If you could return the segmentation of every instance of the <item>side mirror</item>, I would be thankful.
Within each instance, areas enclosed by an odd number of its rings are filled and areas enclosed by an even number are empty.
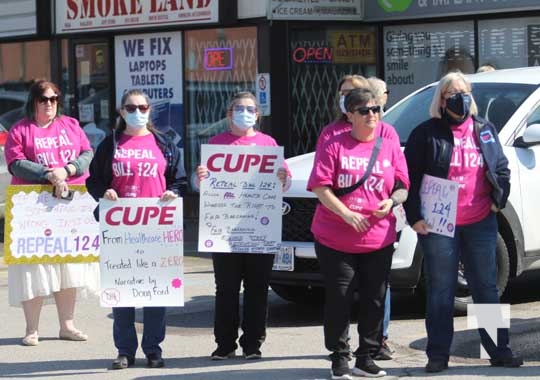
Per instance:
[[[524,132],[522,136],[516,139],[514,145],[520,147],[529,147],[535,145],[540,144],[540,124],[532,124],[527,127]]]

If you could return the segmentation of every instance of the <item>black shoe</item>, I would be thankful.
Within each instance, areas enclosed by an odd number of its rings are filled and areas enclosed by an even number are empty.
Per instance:
[[[352,371],[352,374],[356,376],[373,377],[381,377],[386,376],[386,372],[374,363],[372,358],[368,356],[360,356],[362,357],[357,357],[355,366]]]
[[[235,357],[235,349],[229,350],[223,349],[223,348],[218,346],[218,347],[213,353],[212,351],[211,358],[213,360],[224,360]]]
[[[115,370],[121,369],[125,369],[133,365],[135,361],[134,357],[129,357],[125,355],[118,355],[116,359],[113,361],[112,365],[112,369]]]
[[[429,373],[436,373],[441,372],[444,370],[448,369],[448,362],[443,360],[429,359],[427,364],[425,367],[425,371]]]
[[[245,350],[243,354],[244,358],[248,360],[255,360],[260,359],[262,358],[262,354],[260,350]]]
[[[352,380],[351,371],[348,364],[348,358],[347,354],[342,354],[337,352],[333,352],[330,356],[332,362],[331,371],[331,380]]]
[[[150,368],[160,368],[164,367],[164,361],[160,353],[152,353],[147,355],[147,367]]]
[[[520,367],[523,363],[523,359],[521,357],[512,355],[512,356],[502,358],[492,359],[490,360],[491,366],[497,367],[516,368]]]
[[[379,349],[376,353],[371,355],[372,359],[375,360],[392,360],[392,354],[393,352],[388,345],[386,339],[384,339]]]

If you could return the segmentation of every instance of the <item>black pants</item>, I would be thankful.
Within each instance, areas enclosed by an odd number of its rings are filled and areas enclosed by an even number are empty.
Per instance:
[[[252,352],[259,349],[266,337],[267,302],[268,295],[269,279],[274,259],[274,254],[219,253],[212,254],[216,286],[214,330],[215,340],[218,346],[227,351],[234,351],[237,347],[238,329],[240,325],[239,302],[240,283],[244,282],[244,291],[242,321],[241,326],[243,333],[239,341],[240,345],[245,352]]]
[[[376,352],[379,348],[382,337],[382,326],[384,314],[384,303],[394,248],[390,245],[379,250],[362,254],[350,254],[334,250],[315,241],[315,248],[324,279],[325,287],[324,325],[325,345],[328,350],[346,355],[350,350],[347,338],[352,305],[354,301],[354,293],[357,288],[359,304],[357,312],[358,322],[359,346],[355,353],[357,357]]]

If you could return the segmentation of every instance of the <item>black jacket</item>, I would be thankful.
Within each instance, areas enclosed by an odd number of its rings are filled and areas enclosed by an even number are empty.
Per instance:
[[[88,191],[96,201],[103,197],[105,191],[111,187],[113,177],[112,166],[113,157],[117,147],[117,142],[123,132],[115,131],[101,142],[96,151],[90,166],[90,174],[86,181],[86,186]],[[167,166],[165,171],[166,189],[172,191],[180,196],[184,195],[187,188],[187,178],[182,162],[181,152],[178,148],[168,136],[158,133],[153,133],[155,139],[167,162]],[[98,207],[93,213],[98,221]]]
[[[425,174],[441,178],[447,179],[454,146],[454,139],[449,124],[443,119],[433,118],[424,122],[413,130],[406,144],[404,152],[407,162],[410,182],[411,182],[408,199],[404,204],[408,222],[411,226],[423,218],[421,214],[420,190],[422,179]],[[491,198],[494,204],[501,209],[505,207],[510,191],[510,171],[508,167],[508,161],[504,153],[497,134],[496,128],[489,122],[479,117],[473,116],[474,128],[487,169],[487,177],[492,186]]]

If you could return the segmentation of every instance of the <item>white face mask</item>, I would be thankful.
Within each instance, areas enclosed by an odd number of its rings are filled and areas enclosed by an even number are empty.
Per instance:
[[[257,118],[256,113],[251,113],[246,110],[242,111],[244,112],[238,111],[233,111],[232,118],[234,125],[241,130],[245,131],[252,127],[256,124]]]
[[[339,102],[339,107],[343,114],[346,114],[347,112],[346,108],[345,107],[345,95],[341,95]]]
[[[149,118],[149,112],[143,113],[141,113],[138,109],[134,111],[136,112],[130,113],[126,112],[124,118],[125,121],[128,126],[138,129],[143,128],[148,124]]]

